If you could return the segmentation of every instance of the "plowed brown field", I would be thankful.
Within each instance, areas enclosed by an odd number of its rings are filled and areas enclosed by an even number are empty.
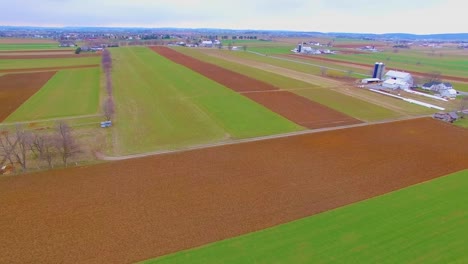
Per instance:
[[[207,77],[237,92],[244,92],[243,95],[265,106],[271,110],[300,125],[309,128],[321,128],[361,123],[362,122],[344,114],[290,92],[284,91],[279,92],[279,88],[246,76],[209,63],[204,62],[180,53],[166,47],[158,46],[152,48],[154,51],[167,58]],[[319,117],[323,114],[323,118]]]
[[[97,57],[101,55],[96,53],[82,54],[75,54],[71,52],[67,54],[30,54],[32,53],[21,55],[4,55],[0,54],[0,59],[42,59],[61,58],[72,58],[93,57]]]
[[[336,111],[329,111],[329,108],[317,103],[296,95],[290,92],[284,91],[279,91],[277,92],[264,92],[246,93],[245,96],[261,104],[270,109],[275,109],[276,112],[290,120],[293,120],[302,126],[312,129],[330,127],[342,126],[360,123],[360,121],[348,116],[342,114]],[[294,101],[294,105],[290,103]]]
[[[52,71],[50,72],[29,73],[15,74],[8,74],[0,77],[0,122],[2,121],[12,113],[25,101],[31,96],[39,90],[56,72]]]
[[[38,68],[34,68],[14,69],[0,69],[0,73],[6,73],[25,72],[30,72],[49,71],[56,71],[64,69],[69,69],[88,68],[98,67],[101,65],[97,64],[89,64],[91,65],[86,65],[68,66],[54,67]]]
[[[468,168],[468,148],[463,143],[468,137],[468,130],[427,118],[415,120],[375,125],[204,149],[103,164],[87,167],[64,169],[13,177],[0,178],[0,263],[128,263],[158,256],[262,229],[308,216]]]

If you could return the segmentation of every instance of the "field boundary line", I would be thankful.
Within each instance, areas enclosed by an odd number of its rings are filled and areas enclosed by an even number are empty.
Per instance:
[[[389,120],[384,120],[372,122],[367,122],[356,124],[334,127],[314,129],[310,129],[299,131],[280,134],[257,137],[252,138],[240,139],[225,141],[214,143],[198,145],[178,149],[168,150],[162,150],[143,153],[126,155],[120,156],[108,156],[102,153],[96,153],[97,158],[101,160],[110,161],[117,161],[138,158],[140,158],[157,155],[171,154],[196,150],[239,144],[276,139],[284,138],[303,135],[325,132],[329,131],[340,130],[351,128],[368,126],[389,123],[397,122],[416,119],[428,118],[430,115],[423,115],[421,116],[407,117]]]
[[[32,120],[26,121],[10,122],[6,122],[0,123],[0,127],[3,126],[7,126],[25,124],[34,123],[47,122],[63,120],[72,120],[84,118],[97,117],[104,117],[104,115],[102,114],[91,114],[89,115],[71,116],[67,117],[63,117],[44,119]]]

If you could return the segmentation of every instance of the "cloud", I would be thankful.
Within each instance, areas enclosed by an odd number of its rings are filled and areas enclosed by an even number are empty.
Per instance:
[[[0,0],[1,11],[0,24],[7,25],[110,26],[177,27],[198,27],[248,29],[276,29],[332,32],[372,32],[376,33],[393,32],[427,33],[446,32],[462,32],[466,30],[459,21],[464,16],[462,9],[464,3],[460,0],[448,0],[444,1],[434,0],[394,0],[390,2],[365,0],[312,0],[308,1],[288,0],[236,0],[232,1],[208,0],[174,0],[170,1],[152,0],[103,0],[99,1],[77,0],[44,0],[40,1],[24,0]]]

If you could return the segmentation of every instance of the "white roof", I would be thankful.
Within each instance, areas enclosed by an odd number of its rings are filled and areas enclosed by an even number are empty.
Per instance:
[[[398,80],[393,79],[389,79],[385,81],[384,84],[393,85],[408,85],[408,83],[397,79]]]
[[[411,74],[405,72],[393,71],[395,70],[391,70],[387,72],[385,76],[388,77],[398,78],[403,79],[411,76]]]

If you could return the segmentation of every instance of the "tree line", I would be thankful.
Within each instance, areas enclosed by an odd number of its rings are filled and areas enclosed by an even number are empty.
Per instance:
[[[112,61],[111,54],[108,49],[104,49],[102,55],[102,67],[105,74],[105,85],[107,96],[103,104],[103,111],[106,118],[109,122],[112,119],[115,113],[115,106],[113,96],[113,84],[111,75],[112,67]]]
[[[21,168],[23,172],[29,170],[31,161],[39,161],[36,165],[37,168],[44,167],[53,168],[55,164],[60,163],[67,167],[70,159],[82,152],[81,148],[75,139],[70,126],[64,122],[58,122],[54,130],[45,132],[36,130],[31,131],[27,130],[21,125],[17,125],[14,130],[10,131],[6,130],[0,133],[0,167],[9,164],[13,165],[18,164]]]

